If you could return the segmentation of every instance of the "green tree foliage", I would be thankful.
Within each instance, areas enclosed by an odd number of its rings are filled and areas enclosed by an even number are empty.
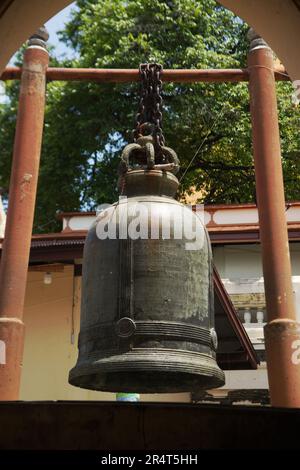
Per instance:
[[[248,45],[246,34],[248,26],[213,0],[79,0],[70,21],[61,33],[62,40],[76,52],[76,59],[59,64],[69,67],[137,68],[140,62],[154,61],[162,63],[165,68],[233,68],[246,66]],[[110,202],[116,199],[116,170],[121,149],[130,139],[139,97],[139,84],[107,84],[68,82],[53,82],[48,84],[45,126],[35,225],[35,231],[47,231],[55,229],[54,215],[56,211],[91,209],[103,202]],[[181,162],[181,192],[203,189],[200,202],[222,203],[237,202],[252,202],[255,198],[255,190],[251,143],[248,87],[246,83],[230,84],[194,84],[174,83],[163,86],[164,114],[163,126],[167,144],[176,150]],[[278,91],[284,172],[287,199],[299,199],[299,160],[300,141],[299,132],[299,112],[291,102],[292,88],[289,83],[278,83]],[[14,83],[8,87],[9,102],[1,106],[0,115],[1,146],[0,185],[7,189],[17,106],[18,84]],[[52,64],[58,65],[52,50]]]

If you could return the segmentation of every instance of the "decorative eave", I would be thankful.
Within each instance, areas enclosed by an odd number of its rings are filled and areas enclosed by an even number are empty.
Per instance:
[[[224,312],[226,312],[227,318],[233,331],[240,342],[242,351],[235,354],[235,357],[232,357],[234,353],[228,354],[220,352],[218,354],[218,361],[223,369],[240,369],[239,364],[243,369],[247,363],[249,369],[256,369],[259,362],[256,353],[243,325],[237,314],[232,302],[224,286],[216,268],[214,266],[213,275],[215,299],[217,297],[221,305]],[[217,314],[215,319],[216,323],[216,330],[218,325],[218,318]],[[228,364],[232,361],[232,366],[228,367]],[[222,342],[222,338],[220,338],[220,342]]]
[[[228,204],[200,205],[190,206],[194,211],[200,214],[203,219],[209,233],[212,244],[256,243],[260,243],[258,212],[257,205],[248,203],[250,204]],[[63,232],[74,233],[79,231],[87,230],[96,217],[96,213],[92,211],[88,212],[69,212],[57,214],[58,219],[62,220],[63,226]],[[300,201],[286,203],[286,217],[290,241],[300,241]]]
[[[30,262],[43,261],[56,261],[60,259],[71,259],[81,257],[87,230],[72,230],[56,233],[32,235],[30,258]],[[236,226],[208,227],[208,231],[212,245],[231,244],[239,244],[260,243],[259,226]],[[296,242],[300,241],[300,223],[298,224],[288,224],[288,231],[290,242]],[[0,257],[1,251],[3,239],[0,239]]]

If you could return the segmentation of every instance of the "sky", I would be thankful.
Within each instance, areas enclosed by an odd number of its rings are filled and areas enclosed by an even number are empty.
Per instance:
[[[67,47],[66,45],[59,41],[58,37],[57,32],[63,29],[65,24],[69,19],[71,10],[75,8],[75,2],[74,2],[49,20],[45,25],[49,33],[49,38],[48,43],[55,46],[55,54],[57,57],[74,58],[74,52]],[[5,94],[5,84],[2,82],[0,82],[0,104],[6,102],[7,98]],[[9,65],[14,65],[14,56],[9,60]]]
[[[51,45],[55,46],[56,52],[56,56],[61,56],[63,55],[69,58],[73,57],[72,56],[72,51],[68,48],[63,43],[58,40],[57,32],[63,29],[65,24],[69,19],[71,10],[75,8],[75,2],[62,10],[47,22],[45,25],[48,31],[50,36],[48,41]]]

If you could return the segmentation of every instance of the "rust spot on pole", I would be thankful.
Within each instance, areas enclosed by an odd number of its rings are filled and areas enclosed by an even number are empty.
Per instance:
[[[22,179],[20,186],[20,190],[21,194],[20,198],[21,202],[26,197],[26,193],[31,189],[29,187],[31,179],[32,179],[32,174],[25,174]]]

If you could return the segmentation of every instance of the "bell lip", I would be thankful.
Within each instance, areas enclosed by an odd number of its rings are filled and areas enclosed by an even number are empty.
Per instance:
[[[169,351],[163,352],[160,350],[160,355],[156,359],[150,356],[141,360],[137,354],[131,352],[98,360],[84,362],[75,366],[69,373],[69,383],[74,386],[92,390],[117,393],[121,391],[131,393],[131,392],[142,393],[168,393],[193,392],[202,389],[206,390],[223,386],[225,383],[225,374],[219,367],[214,358],[204,354],[198,353],[194,365],[194,370],[187,356],[183,361],[182,351],[174,350],[172,354],[172,360],[170,361]],[[157,385],[158,379],[161,379],[161,385]],[[141,381],[141,374],[145,376]],[[165,380],[167,374],[168,381]],[[131,359],[127,362],[126,363],[126,359]],[[97,382],[95,385],[95,378]]]
[[[136,170],[130,170],[119,178],[118,183],[118,189],[121,194],[130,197],[149,195],[163,196],[173,198],[175,195],[179,186],[179,182],[176,176],[169,171],[159,170],[150,170],[138,169]]]

